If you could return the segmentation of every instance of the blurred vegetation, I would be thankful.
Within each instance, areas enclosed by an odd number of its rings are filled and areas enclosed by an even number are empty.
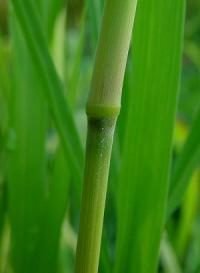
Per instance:
[[[58,72],[64,83],[65,90],[75,118],[82,144],[85,144],[86,132],[86,124],[85,105],[88,94],[99,29],[101,20],[104,1],[92,0],[68,0],[67,5],[65,0],[60,0],[52,9],[43,26],[47,33],[49,49],[54,60]],[[79,199],[75,192],[74,181],[67,170],[65,158],[60,150],[59,138],[56,133],[47,109],[45,109],[45,121],[42,121],[41,116],[34,116],[42,122],[46,122],[47,133],[43,132],[44,150],[40,160],[43,165],[41,170],[45,183],[52,186],[54,181],[60,181],[58,192],[48,202],[42,188],[41,193],[44,203],[31,203],[32,194],[27,199],[28,204],[37,210],[44,209],[46,214],[40,214],[40,221],[45,215],[40,235],[43,239],[40,253],[33,253],[41,263],[47,264],[52,260],[56,260],[50,271],[36,271],[43,273],[54,273],[73,272],[74,261],[79,214]],[[14,130],[11,126],[12,122],[11,118],[13,93],[13,79],[23,66],[24,75],[28,75],[27,68],[33,70],[21,32],[17,24],[9,21],[8,12],[8,4],[6,0],[0,0],[0,273],[11,273],[11,244],[9,210],[8,182],[10,173],[8,159],[15,145],[16,137]],[[159,273],[200,273],[200,169],[196,168],[190,180],[190,184],[181,204],[168,220],[161,247]],[[185,27],[184,45],[180,91],[180,96],[174,136],[174,146],[173,153],[175,162],[185,142],[196,114],[200,108],[200,0],[188,0]],[[109,183],[100,267],[100,272],[107,273],[112,266],[116,234],[116,222],[115,183]],[[15,49],[11,47],[11,39],[10,34],[15,27],[17,35],[13,39],[19,39],[22,47],[21,56],[16,56],[18,63],[18,71],[12,71],[13,56],[12,49],[16,54]],[[114,181],[118,174],[118,168],[120,163],[119,150],[114,148],[110,177],[110,182]],[[30,82],[38,86],[38,79],[35,74],[31,79],[27,77],[23,86],[23,97]],[[30,130],[32,125],[39,129],[41,124],[32,124],[34,120],[26,121],[29,128],[29,137],[36,132]],[[128,63],[124,89],[128,88],[131,82]],[[32,100],[36,103],[35,93],[32,89],[33,96],[29,102],[28,110],[34,111]],[[52,247],[55,247],[50,256],[42,258],[42,251],[46,251]],[[123,116],[128,99],[124,94],[122,109]],[[58,217],[56,226],[51,218],[51,214],[55,213]],[[49,242],[52,234],[56,234],[53,246]],[[59,39],[64,39],[64,48],[61,54],[62,46]],[[21,106],[16,105],[15,114],[19,112]],[[123,123],[118,131],[123,133]],[[31,216],[26,224],[31,225]],[[58,270],[52,268],[57,268],[57,251],[58,253]],[[31,174],[35,169],[31,169],[29,175],[32,180]],[[33,240],[34,236],[29,238],[27,234],[27,240]],[[15,221],[21,217],[17,214]],[[42,8],[38,6],[38,10],[42,12]],[[52,227],[48,231],[48,223]],[[15,88],[21,84],[15,83]],[[16,231],[16,238],[20,231]],[[31,147],[33,153],[35,147]],[[116,140],[115,146],[119,145]],[[43,15],[45,19],[45,8]],[[16,168],[14,175],[18,172]],[[63,27],[64,31],[59,32]],[[24,232],[21,236],[26,236]],[[27,263],[27,268],[31,264]],[[13,204],[14,208],[17,204]]]

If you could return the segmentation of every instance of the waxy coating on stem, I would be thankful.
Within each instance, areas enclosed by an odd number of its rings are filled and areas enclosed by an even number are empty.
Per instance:
[[[132,32],[137,0],[131,0],[123,1],[121,0],[107,0],[105,8],[102,26],[96,56],[90,94],[86,110],[88,118],[88,130],[84,182],[81,211],[80,224],[78,239],[76,260],[75,273],[96,273],[98,269],[102,230],[108,177],[113,139],[116,122],[120,111],[122,87],[129,47]]]
[[[106,4],[100,36],[96,56],[90,94],[87,106],[87,112],[89,116],[99,114],[100,111],[103,116],[110,116],[111,112],[115,116],[119,114],[121,102],[121,98],[124,75],[130,42],[134,20],[137,1],[133,0],[124,1],[120,0],[108,0]]]

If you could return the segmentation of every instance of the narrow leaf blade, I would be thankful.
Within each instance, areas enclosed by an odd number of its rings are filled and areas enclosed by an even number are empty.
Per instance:
[[[124,148],[122,158],[122,165],[119,188],[118,211],[118,228],[116,261],[115,272],[147,273],[156,271],[158,261],[160,240],[163,229],[165,210],[167,198],[168,180],[171,157],[173,131],[177,101],[177,95],[179,87],[180,71],[184,18],[184,0],[172,1],[174,0],[166,1],[144,0],[139,2],[136,17],[136,23],[133,38],[133,85],[131,90],[130,88],[127,128],[125,135]]]

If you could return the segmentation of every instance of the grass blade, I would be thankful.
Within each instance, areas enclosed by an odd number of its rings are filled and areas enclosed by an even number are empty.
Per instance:
[[[91,0],[87,0],[88,2],[89,11],[90,25],[91,38],[92,42],[92,47],[95,48],[98,40],[100,25],[102,17],[104,2],[106,1],[102,0],[95,1]]]
[[[199,273],[200,265],[200,216],[198,211],[198,217],[197,217],[193,227],[193,231],[191,243],[189,248],[189,252],[187,257],[185,261],[185,272],[197,273],[197,272]]]
[[[63,156],[63,152],[60,148],[61,155],[57,156],[62,160],[56,160],[53,173],[47,174],[51,181],[45,184],[46,166],[46,151],[45,147],[46,141],[46,126],[43,121],[44,111],[47,115],[46,106],[44,110],[44,99],[42,95],[42,91],[43,85],[38,76],[34,67],[28,65],[31,59],[28,48],[16,19],[12,25],[13,48],[16,48],[13,53],[15,62],[14,69],[15,90],[16,94],[14,101],[13,122],[13,126],[16,132],[18,142],[11,157],[10,194],[10,199],[11,203],[10,210],[12,229],[12,259],[15,272],[50,272],[55,273],[57,269],[57,260],[61,226],[65,215],[69,174],[65,157]],[[35,147],[34,152],[31,147]],[[19,205],[15,206],[16,202]],[[17,169],[19,171],[16,175]],[[24,142],[24,145],[20,144]],[[43,143],[41,148],[41,142]]]
[[[46,29],[47,36],[47,40],[51,42],[53,31],[57,17],[57,16],[62,9],[66,1],[64,0],[56,0],[58,1],[50,0],[44,0],[42,1],[43,5],[44,15],[43,21]]]
[[[177,101],[177,95],[179,87],[181,56],[183,34],[184,16],[184,8],[185,4],[183,0],[173,1],[151,1],[146,0],[139,1],[136,16],[136,24],[133,36],[133,85],[129,97],[129,110],[127,119],[127,130],[125,134],[124,147],[122,158],[122,166],[119,187],[118,212],[118,224],[117,245],[115,273],[125,272],[128,273],[152,273],[156,271],[158,261],[160,241],[163,229],[165,210],[167,198],[168,180],[171,156],[173,131]]]
[[[182,273],[182,271],[179,263],[172,245],[170,243],[166,235],[165,235],[161,243],[161,261],[164,267],[164,273]]]
[[[14,9],[22,30],[34,65],[37,70],[39,79],[42,84],[46,99],[51,110],[56,127],[60,135],[61,139],[70,168],[76,182],[80,180],[82,172],[83,162],[84,160],[83,151],[72,115],[68,105],[64,97],[63,87],[61,82],[57,75],[54,65],[48,53],[47,45],[42,31],[40,25],[35,7],[30,0],[27,0],[25,6],[21,0],[11,0]]]
[[[199,110],[193,122],[192,128],[181,153],[177,161],[171,177],[171,187],[169,195],[167,217],[169,217],[171,213],[175,210],[182,200],[186,191],[191,180],[190,179],[195,169],[198,165],[200,161],[200,140],[199,142],[200,134],[200,110]]]
[[[199,193],[199,174],[197,170],[193,175],[191,179],[190,185],[188,190],[184,196],[184,201],[180,209],[180,214],[178,223],[176,226],[176,231],[174,237],[175,237],[175,241],[174,243],[176,252],[178,257],[183,261],[187,251],[189,241],[190,241],[194,223],[197,216],[198,207]]]
[[[44,218],[42,222],[43,230],[43,235],[41,241],[41,245],[39,250],[39,259],[38,264],[40,265],[36,273],[42,273],[44,272],[53,273],[57,272],[59,263],[58,262],[61,233],[61,229],[64,219],[68,202],[68,191],[71,177],[66,158],[64,155],[63,147],[59,143],[56,151],[54,155],[54,159],[52,163],[48,174],[49,178],[49,187],[47,201],[45,209],[45,214]],[[65,10],[58,15],[53,33],[52,34],[53,38],[53,42],[55,46],[55,50],[53,50],[53,57],[55,65],[59,74],[61,78],[63,77],[64,55],[65,18]],[[55,145],[56,140],[55,136],[49,141],[49,145]]]
[[[46,161],[46,153],[45,148],[47,120],[47,111],[45,103],[39,92],[41,86],[39,81],[32,66],[28,65],[30,57],[24,40],[14,13],[12,13],[10,25],[11,29],[13,70],[12,71],[12,100],[11,111],[12,145],[9,157],[9,209],[12,232],[12,247],[11,252],[13,269],[15,273],[32,272],[37,272],[37,263],[32,264],[37,255],[39,242],[41,237],[41,221],[44,214],[45,196],[45,187],[44,180]]]
[[[51,174],[49,194],[47,202],[45,209],[45,214],[42,223],[43,229],[43,235],[40,242],[40,246],[39,250],[38,261],[39,266],[37,272],[38,273],[48,272],[49,273],[56,273],[58,268],[58,258],[60,241],[61,229],[66,212],[69,183],[70,174],[68,168],[66,168],[66,160],[63,154],[63,150],[59,149],[58,150],[56,157],[55,165]]]
[[[86,21],[85,23],[86,16],[88,9],[88,3],[86,3],[86,5],[82,13],[81,18],[80,27],[80,31],[79,38],[76,51],[73,62],[72,66],[72,70],[70,76],[68,84],[68,88],[69,92],[68,97],[69,102],[73,109],[75,108],[77,102],[78,94],[78,80],[80,75],[81,69],[81,62],[82,60],[85,43],[86,27]]]
[[[200,162],[200,140],[199,142],[200,136],[200,104],[199,106],[196,115],[193,121],[191,129],[186,141],[178,158],[172,173],[171,178],[169,197],[168,203],[167,218],[169,217],[178,206],[182,200],[191,180],[190,179],[195,169]],[[199,49],[188,44],[187,49],[188,53],[197,65],[199,72],[200,70],[200,53]],[[191,46],[192,46],[193,51],[191,50]]]
[[[9,92],[8,79],[7,75],[8,69],[7,61],[8,57],[6,53],[5,55],[3,42],[1,39],[2,37],[0,36],[0,246],[1,244],[1,235],[3,230],[5,219],[6,206],[5,204],[6,196],[5,192],[6,186],[6,179],[5,175],[6,169],[6,158],[5,154],[6,148],[6,140],[8,128],[8,105],[9,101],[8,96]]]

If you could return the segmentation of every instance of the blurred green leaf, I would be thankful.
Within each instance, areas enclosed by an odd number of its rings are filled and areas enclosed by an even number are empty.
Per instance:
[[[86,0],[88,1],[89,13],[90,22],[89,26],[90,34],[91,34],[92,46],[95,50],[96,48],[96,47],[98,39],[99,30],[102,17],[103,11],[102,13],[105,0]]]
[[[52,273],[56,273],[58,268],[58,258],[60,242],[61,234],[61,229],[66,212],[67,204],[68,193],[70,173],[66,165],[66,160],[62,150],[58,149],[55,159],[56,159],[52,172],[50,172],[50,183],[48,196],[45,210],[45,214],[41,222],[43,227],[43,233],[41,238],[37,263],[39,264],[37,271],[37,273],[41,273],[45,272]]]
[[[14,63],[13,96],[12,124],[14,137],[13,150],[11,148],[10,173],[10,210],[12,230],[12,259],[15,272],[42,272],[55,273],[57,270],[57,261],[61,228],[66,209],[67,193],[69,182],[69,169],[66,167],[67,163],[62,150],[56,161],[52,173],[47,174],[46,163],[46,151],[47,109],[44,105],[44,98],[42,95],[44,85],[37,70],[37,61],[35,66],[30,66],[32,56],[22,32],[13,13],[11,26],[12,32],[12,45],[15,50],[13,54]],[[45,44],[46,53],[48,54],[47,44]],[[42,10],[39,15],[42,17]]]
[[[183,261],[185,256],[186,252],[191,236],[195,219],[197,215],[197,214],[199,195],[198,188],[199,190],[199,175],[197,170],[193,175],[191,179],[189,188],[184,197],[182,206],[181,207],[180,211],[180,215],[177,227],[175,231],[175,249],[178,257]]]
[[[9,94],[8,69],[9,71],[8,66],[9,52],[7,49],[7,41],[6,43],[0,35],[0,247],[1,249],[3,239],[2,236],[3,231],[5,226],[5,219],[7,207],[6,184],[6,165],[7,161],[6,154],[6,140],[8,128],[8,112],[9,98]]]
[[[193,232],[190,245],[188,249],[188,254],[186,258],[185,259],[185,272],[190,273],[199,273],[200,271],[200,216],[198,212],[198,215],[193,227]]]
[[[180,273],[182,272],[181,267],[176,256],[175,250],[174,250],[172,245],[170,243],[166,235],[165,235],[161,243],[161,262],[163,266],[164,270],[163,269],[164,273]]]
[[[37,272],[38,263],[33,261],[37,260],[38,251],[38,247],[40,243],[42,227],[41,222],[44,216],[45,200],[45,177],[46,155],[45,147],[47,122],[47,109],[43,98],[40,93],[42,87],[33,67],[30,63],[30,56],[24,39],[14,13],[11,13],[11,19],[10,26],[11,30],[12,58],[12,103],[10,108],[11,126],[9,137],[9,167],[8,171],[9,181],[9,209],[12,235],[11,255],[13,268],[15,273]]]
[[[44,93],[49,106],[57,129],[61,138],[62,145],[63,145],[70,169],[80,195],[80,181],[82,174],[83,163],[84,161],[83,151],[70,108],[65,99],[62,84],[57,74],[52,61],[48,53],[48,48],[42,31],[40,25],[35,7],[30,0],[26,0],[26,5],[23,5],[23,1],[19,0],[12,0],[11,2],[15,11],[27,44],[33,64],[38,73],[38,77],[43,87],[42,91]]]
[[[82,60],[85,43],[86,27],[86,16],[88,8],[87,2],[86,5],[83,11],[80,24],[80,32],[78,41],[77,48],[73,57],[72,71],[71,71],[69,80],[68,85],[68,89],[69,95],[68,93],[69,101],[69,102],[73,109],[74,108],[75,108],[77,102],[78,84],[78,80],[80,75],[81,67],[81,62]]]
[[[200,140],[199,142],[200,136],[200,106],[199,110],[193,122],[189,135],[183,148],[178,158],[174,168],[172,171],[169,196],[168,200],[167,219],[172,212],[176,209],[182,200],[186,191],[191,180],[190,179],[195,169],[198,165],[200,161]]]

